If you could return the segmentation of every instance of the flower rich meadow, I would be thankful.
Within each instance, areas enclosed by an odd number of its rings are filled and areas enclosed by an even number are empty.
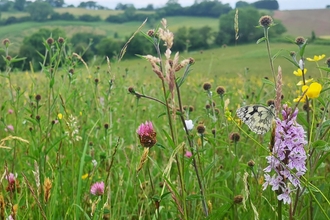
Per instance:
[[[6,71],[1,73],[1,159],[1,174],[0,215],[2,219],[226,219],[329,219],[330,214],[329,169],[329,72],[330,61],[324,54],[327,50],[310,45],[307,39],[299,37],[289,46],[283,44],[284,50],[273,48],[267,32],[272,26],[272,19],[267,16],[260,19],[260,28],[264,28],[264,37],[255,45],[228,47],[222,49],[179,54],[171,50],[174,37],[165,19],[161,21],[160,27],[142,34],[156,48],[153,55],[139,55],[139,61],[123,61],[124,48],[116,61],[111,62],[108,58],[103,66],[95,63],[86,64],[79,55],[71,52],[64,38],[41,40],[47,49],[41,71],[21,73],[11,70],[11,64],[21,58],[10,57],[11,42],[6,38],[1,46],[6,52]],[[314,56],[314,51],[323,54]]]

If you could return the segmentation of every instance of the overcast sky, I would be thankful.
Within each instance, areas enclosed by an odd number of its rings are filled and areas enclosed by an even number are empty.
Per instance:
[[[284,10],[305,9],[325,9],[326,5],[330,5],[330,0],[278,0],[280,8],[280,10]],[[153,4],[155,8],[164,6],[168,0],[92,0],[103,6],[114,9],[118,3],[127,4],[129,3],[134,4],[135,7],[138,8],[144,7],[149,4]],[[193,4],[196,0],[179,0],[180,6],[189,6]],[[72,4],[76,6],[83,1],[85,2],[89,0],[64,0],[66,4]],[[223,4],[228,3],[233,7],[238,0],[220,0]],[[244,0],[247,2],[254,2],[257,0]],[[198,0],[196,1],[202,1]]]

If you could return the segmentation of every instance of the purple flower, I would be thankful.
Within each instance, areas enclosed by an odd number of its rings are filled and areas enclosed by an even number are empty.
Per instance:
[[[153,126],[152,122],[148,121],[146,121],[143,125],[143,123],[138,127],[137,131],[136,131],[139,136],[140,142],[143,147],[147,147],[149,148],[155,145],[157,141],[156,138],[156,133],[153,127]]]
[[[187,150],[184,156],[188,158],[192,157],[192,152],[188,151]]]
[[[14,184],[16,179],[16,177],[13,173],[9,173],[8,177],[7,175],[7,179],[9,183],[10,184]]]
[[[8,112],[8,114],[13,114],[14,111],[11,109],[9,109]]]
[[[6,125],[8,126],[4,129],[7,131],[9,130],[10,131],[14,131],[14,126],[10,124],[11,125]]]
[[[95,195],[100,196],[104,194],[104,183],[102,180],[101,182],[97,182],[92,185],[90,190],[91,194]]]
[[[301,187],[300,182],[300,176],[304,175],[307,169],[306,166],[306,161],[307,157],[304,147],[307,143],[306,139],[306,135],[303,127],[296,122],[296,118],[298,113],[298,108],[294,112],[285,104],[282,111],[283,120],[276,118],[275,141],[271,156],[266,157],[269,165],[264,170],[265,183],[263,185],[264,190],[269,186],[271,186],[273,191],[279,192],[278,200],[282,200],[285,204],[291,204],[290,192],[294,191],[287,186],[291,183],[294,189]],[[267,173],[271,173],[275,173],[272,177]]]

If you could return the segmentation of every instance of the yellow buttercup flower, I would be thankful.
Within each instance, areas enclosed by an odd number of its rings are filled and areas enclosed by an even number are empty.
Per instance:
[[[313,78],[307,80],[305,80],[305,84],[307,84],[313,81]],[[300,81],[297,83],[297,87],[298,86],[304,85],[303,82],[304,81]]]
[[[314,56],[313,60],[312,58],[305,58],[309,61],[316,62],[322,60],[324,57],[325,59],[325,54],[321,54],[323,55],[314,55]]]
[[[63,114],[59,113],[57,116],[59,120],[60,118],[60,121],[63,117]]]
[[[300,99],[300,102],[305,102],[306,100],[306,96],[305,96],[301,98],[301,96],[298,96],[297,98],[292,101],[294,102],[298,102]]]
[[[322,85],[316,82],[314,82],[309,86],[306,85],[302,86],[302,91],[305,92],[306,90],[306,96],[309,98],[315,98],[319,97],[319,95],[322,89]]]
[[[83,175],[82,178],[83,180],[87,178],[89,175],[88,173],[87,173]]]
[[[299,70],[293,72],[294,75],[298,76],[302,76],[302,72],[303,73],[301,69],[297,69]],[[307,73],[307,69],[305,67],[304,72],[305,75]]]

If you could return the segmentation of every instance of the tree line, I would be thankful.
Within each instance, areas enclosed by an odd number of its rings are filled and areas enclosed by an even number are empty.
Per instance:
[[[148,4],[145,8],[136,9],[133,4],[126,4],[118,3],[115,10],[122,10],[123,13],[116,15],[110,15],[105,20],[109,22],[122,23],[132,21],[142,21],[147,17],[158,20],[167,16],[189,16],[212,17],[217,18],[222,15],[229,13],[232,9],[229,4],[223,4],[219,1],[204,0],[199,2],[196,1],[192,6],[182,7],[177,0],[169,0],[164,7],[155,9],[152,4]],[[31,15],[18,18],[12,15],[6,19],[0,20],[0,25],[9,25],[15,23],[30,21],[44,22],[50,20],[75,20],[88,21],[92,22],[101,20],[100,16],[81,15],[83,16],[76,17],[72,14],[68,13],[60,14],[55,12],[53,8],[59,8],[65,6],[64,0],[42,0],[33,2],[24,0],[17,0],[13,1],[7,0],[2,0],[0,3],[0,11],[22,11],[27,12]],[[253,7],[259,9],[277,10],[279,7],[277,0],[260,0],[250,4],[243,1],[238,1],[236,4],[236,8],[249,7]],[[100,5],[96,2],[92,1],[87,1],[79,3],[78,7],[97,10],[98,9],[108,9]],[[146,11],[152,11],[155,13],[149,14],[143,13],[141,10]],[[72,5],[68,5],[65,7],[75,7]]]
[[[14,63],[16,68],[25,70],[30,68],[31,63],[34,69],[39,69],[43,58],[39,54],[45,54],[45,47],[41,39],[46,39],[51,36],[56,40],[60,37],[64,38],[67,44],[67,48],[68,54],[77,53],[81,55],[83,59],[87,62],[97,57],[102,59],[106,56],[112,59],[116,59],[122,48],[131,36],[122,39],[118,38],[117,32],[112,37],[100,35],[96,35],[92,33],[76,33],[70,39],[66,38],[65,31],[57,28],[52,30],[48,29],[41,29],[37,32],[24,38],[23,43],[19,49],[18,53],[18,57],[26,57],[25,61]],[[258,25],[258,20],[262,15],[257,9],[248,7],[239,10],[239,40],[235,39],[235,32],[233,23],[235,15],[235,9],[219,17],[219,30],[214,30],[208,26],[199,28],[189,27],[181,27],[175,33],[173,51],[180,51],[203,50],[215,47],[220,47],[224,45],[230,45],[236,43],[245,43],[256,42],[259,38],[263,36],[263,30],[255,27]],[[143,34],[137,34],[127,47],[125,57],[133,57],[137,54],[143,55],[153,53],[153,48],[144,38]],[[274,21],[278,24],[270,30],[270,35],[272,39],[277,37],[286,31],[285,27],[278,21]],[[0,67],[5,66],[0,63]]]

